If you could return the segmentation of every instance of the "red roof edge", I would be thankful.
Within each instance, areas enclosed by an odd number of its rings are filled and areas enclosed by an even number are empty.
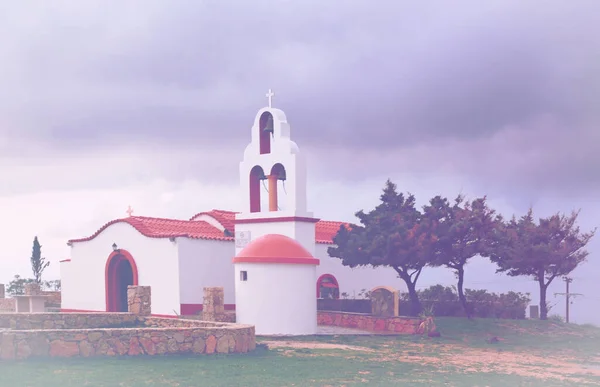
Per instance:
[[[105,229],[114,224],[123,222],[128,224],[135,228],[139,232],[143,235],[150,238],[163,238],[168,236],[161,236],[152,235],[146,232],[140,227],[133,222],[133,220],[142,218],[151,219],[161,219],[159,218],[153,218],[133,216],[132,217],[117,219],[111,221],[105,224],[93,234],[91,236],[83,238],[69,240],[67,244],[71,244],[77,242],[84,242],[92,240],[105,230]],[[169,235],[168,237],[172,238],[181,237],[185,237],[188,235],[186,233],[177,234]],[[177,221],[181,222],[181,220],[169,219],[163,219],[168,220]]]

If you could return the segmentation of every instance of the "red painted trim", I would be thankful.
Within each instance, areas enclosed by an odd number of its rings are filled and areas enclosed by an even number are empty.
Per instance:
[[[271,133],[262,130],[266,127],[270,115],[273,120],[272,114],[269,112],[264,112],[261,116],[259,120],[259,128],[258,126],[259,134],[259,138],[260,154],[267,154],[271,153]]]
[[[117,297],[118,289],[118,285],[116,280],[118,263],[122,260],[127,260],[131,266],[133,277],[133,285],[136,286],[139,284],[137,266],[133,257],[127,250],[120,249],[112,252],[107,259],[105,267],[105,290],[106,312],[116,312],[118,309],[118,301]]]
[[[291,258],[269,257],[233,257],[233,263],[262,263],[285,264],[296,264],[319,265],[321,260],[314,258]]]
[[[71,259],[63,259],[65,260],[60,260],[59,263],[70,262],[71,262]]]
[[[324,279],[328,278],[332,280],[332,281],[336,286],[338,290],[338,297],[337,297],[339,300],[339,284],[336,278],[336,277],[331,274],[322,274],[318,279],[316,284],[317,298],[319,298],[320,292],[321,283]]]
[[[241,219],[236,219],[235,224],[259,223],[263,223],[284,222],[291,221],[311,223],[317,223],[320,219],[316,218],[304,217],[290,216],[285,217],[275,217],[263,218]]]
[[[181,304],[180,307],[180,315],[185,316],[196,315],[203,310],[203,304]],[[224,304],[224,309],[230,311],[235,311],[235,304]]]
[[[78,309],[67,309],[61,308],[60,311],[62,313],[105,313],[105,311],[88,310]]]

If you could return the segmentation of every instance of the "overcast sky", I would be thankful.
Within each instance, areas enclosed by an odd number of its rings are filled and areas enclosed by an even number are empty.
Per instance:
[[[523,213],[532,204],[538,216],[581,208],[580,225],[587,231],[600,223],[600,69],[600,1],[457,1],[255,0],[127,0],[115,1],[24,0],[0,3],[0,211],[1,219],[0,282],[8,282],[14,274],[30,275],[29,258],[34,234],[40,238],[45,256],[53,262],[46,276],[58,278],[58,260],[68,258],[67,239],[89,235],[107,221],[124,215],[129,204],[137,215],[187,218],[203,209],[238,209],[237,171],[256,111],[266,105],[267,88],[275,90],[274,105],[286,111],[294,138],[310,162],[310,208],[321,218],[352,221],[355,210],[374,207],[386,178],[391,177],[402,191],[412,191],[421,203],[434,195],[488,195],[492,205],[506,215]],[[586,294],[574,302],[573,315],[578,322],[600,322],[600,245],[600,236],[589,245],[589,262],[574,274],[573,291]],[[495,275],[493,266],[482,261],[468,267],[466,287],[505,291],[510,289],[537,292],[534,282]],[[451,273],[438,270],[423,274],[421,285],[455,282]],[[562,282],[549,290],[551,302],[559,302],[552,312],[564,313],[564,301],[551,295],[564,289]]]

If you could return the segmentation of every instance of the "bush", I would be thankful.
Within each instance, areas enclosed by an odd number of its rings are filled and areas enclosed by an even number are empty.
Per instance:
[[[474,317],[485,318],[524,319],[526,315],[526,308],[530,301],[529,294],[525,294],[511,291],[507,293],[498,294],[496,293],[491,293],[486,290],[479,290],[465,289],[465,294],[470,308],[472,308]],[[433,308],[435,316],[460,317],[466,316],[457,294],[455,286],[445,287],[441,285],[435,285],[425,289],[418,291],[419,297],[424,308]],[[402,294],[400,304],[400,311],[409,309],[408,294]]]

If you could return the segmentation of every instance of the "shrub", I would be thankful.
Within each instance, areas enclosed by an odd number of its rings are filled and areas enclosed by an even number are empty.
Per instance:
[[[487,318],[524,319],[526,314],[526,308],[530,301],[529,294],[525,294],[511,291],[502,294],[492,293],[482,289],[481,290],[465,289],[465,294],[474,317]],[[436,316],[464,317],[466,315],[459,301],[455,286],[445,287],[441,285],[435,285],[417,292],[424,308],[433,307]],[[401,311],[409,307],[407,294],[401,295],[400,308]]]

